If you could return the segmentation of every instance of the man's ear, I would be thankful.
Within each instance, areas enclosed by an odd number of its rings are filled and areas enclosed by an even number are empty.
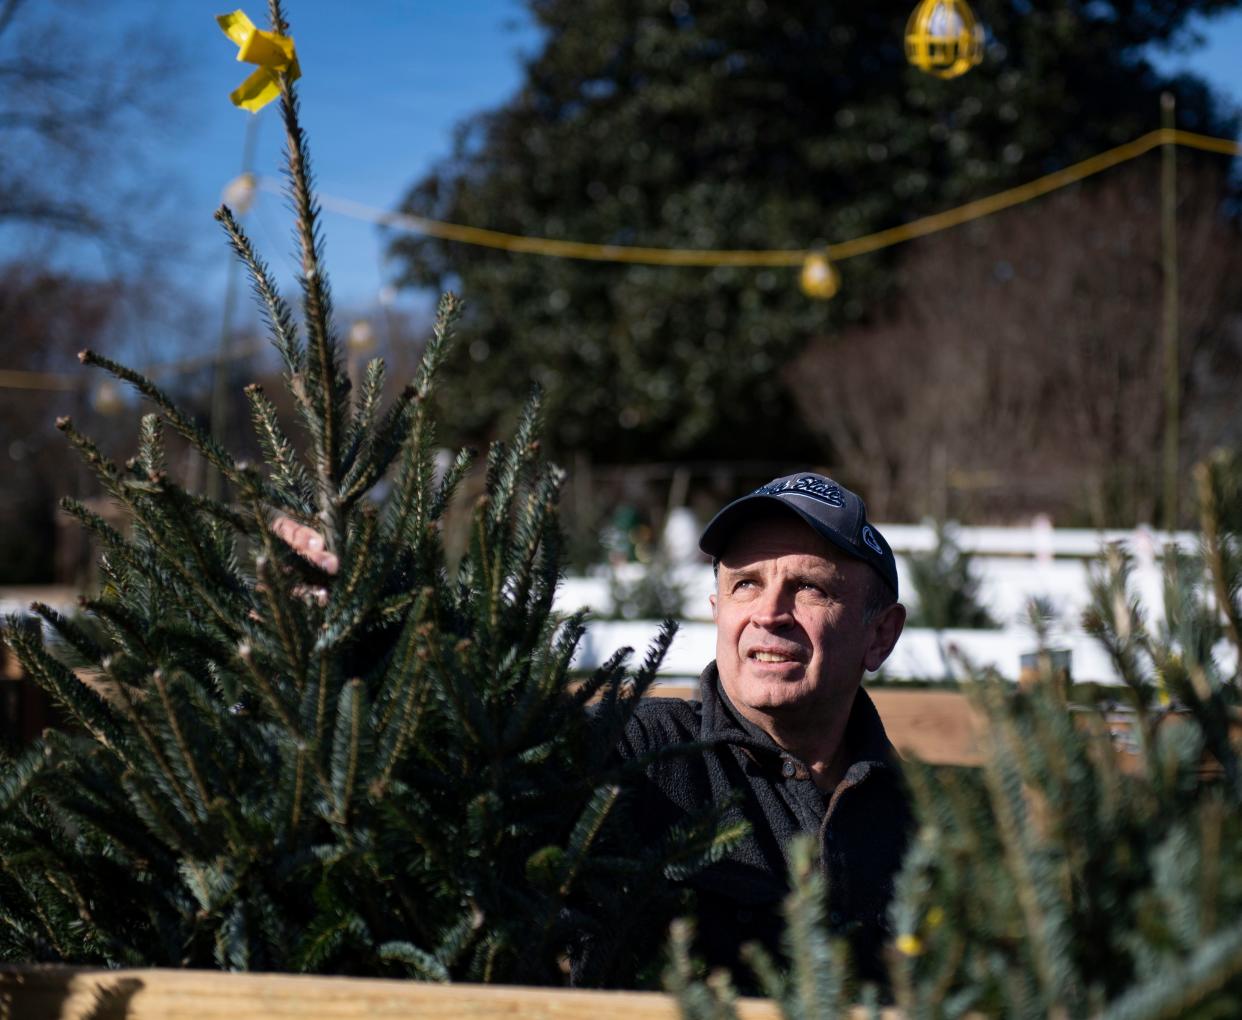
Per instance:
[[[711,593],[709,596],[709,602],[711,606],[713,623],[717,621],[718,614],[717,597],[715,593]]]
[[[871,625],[871,641],[864,654],[864,667],[869,672],[877,670],[888,657],[902,632],[906,618],[906,608],[899,603],[894,603],[882,611]]]

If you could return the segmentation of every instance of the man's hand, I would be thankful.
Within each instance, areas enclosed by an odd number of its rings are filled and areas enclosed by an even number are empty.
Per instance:
[[[270,525],[272,532],[281,539],[297,553],[314,565],[329,574],[336,574],[339,568],[339,559],[337,555],[325,549],[324,537],[318,532],[284,515],[278,515]]]
[[[270,527],[272,532],[303,558],[328,574],[335,575],[339,568],[339,559],[337,555],[325,549],[325,538],[318,532],[284,515],[278,515],[272,520]],[[324,607],[328,601],[328,592],[326,588],[298,584],[293,589],[291,594],[305,601],[312,601]]]

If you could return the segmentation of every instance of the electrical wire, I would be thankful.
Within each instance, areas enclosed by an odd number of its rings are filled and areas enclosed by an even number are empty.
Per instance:
[[[890,228],[815,249],[720,250],[648,247],[604,244],[520,235],[395,212],[328,195],[316,196],[321,207],[359,220],[453,242],[523,254],[612,263],[709,268],[725,266],[751,268],[800,266],[812,255],[825,255],[834,262],[871,253],[963,224],[1033,200],[1141,156],[1155,148],[1170,145],[1234,156],[1242,155],[1242,142],[1175,129],[1159,129],[1032,181],[962,205]],[[83,383],[79,375],[0,369],[0,388],[72,390]],[[216,355],[165,363],[148,369],[146,374],[177,375],[222,359]],[[261,177],[258,186],[269,192],[281,193],[280,181]],[[256,349],[250,348],[229,352],[229,359],[250,356]]]

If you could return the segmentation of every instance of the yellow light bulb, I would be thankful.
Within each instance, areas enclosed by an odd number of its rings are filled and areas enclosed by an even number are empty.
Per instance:
[[[804,262],[799,277],[800,287],[805,295],[814,299],[823,300],[831,299],[840,289],[841,278],[837,269],[824,254],[815,253],[808,256]]]
[[[351,324],[347,336],[347,345],[350,350],[361,353],[373,349],[376,345],[375,330],[367,319],[358,319]]]
[[[984,32],[966,0],[922,0],[912,14],[907,24],[905,36],[907,62],[925,72],[946,79],[958,77],[979,64],[983,55]]]
[[[124,407],[124,401],[114,382],[105,380],[96,387],[92,400],[93,407],[99,413],[105,415],[113,415],[121,411]]]

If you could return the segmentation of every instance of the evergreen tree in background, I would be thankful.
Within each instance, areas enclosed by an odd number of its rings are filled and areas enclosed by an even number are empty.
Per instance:
[[[1029,692],[1014,692],[1001,680],[980,676],[970,690],[983,716],[983,766],[977,770],[906,764],[919,818],[918,835],[898,880],[889,968],[895,1003],[909,1019],[975,1016],[1016,1018],[1081,1017],[1134,1020],[1235,1017],[1242,1011],[1242,773],[1239,663],[1242,650],[1242,461],[1222,456],[1197,468],[1203,541],[1199,555],[1166,553],[1165,621],[1157,628],[1132,592],[1127,556],[1114,547],[1097,570],[1085,624],[1106,647],[1124,683],[1129,715],[1070,708],[1053,676]],[[794,857],[787,974],[758,953],[750,957],[761,982],[788,1019],[840,1018],[843,1003],[876,998],[873,990],[851,990],[849,963],[823,931],[821,880],[802,851]],[[724,975],[698,979],[682,940],[676,943],[668,982],[691,1020],[723,1020],[737,1016],[732,985]]]
[[[1238,6],[1236,0],[1149,4],[1115,0],[978,0],[973,5],[991,40],[983,64],[961,79],[943,82],[906,66],[902,33],[916,0],[852,3],[797,0],[703,3],[692,0],[527,0],[542,37],[519,92],[505,105],[461,124],[453,156],[413,186],[402,207],[409,213],[522,234],[627,245],[720,249],[803,249],[884,229],[1039,176],[1157,128],[1161,90],[1175,91],[1181,128],[1231,136],[1235,121],[1197,78],[1163,78],[1148,61],[1152,49],[1187,42],[1197,18]],[[882,319],[900,300],[887,255],[855,258],[843,264],[844,290],[830,303],[810,301],[797,289],[796,270],[625,266],[525,256],[416,237],[393,241],[410,284],[438,286],[457,280],[470,303],[471,371],[441,391],[448,425],[468,436],[489,436],[533,379],[545,386],[555,448],[584,450],[601,460],[780,457],[818,462],[835,455],[807,434],[780,372],[811,338],[860,321]],[[969,302],[971,294],[952,292],[953,303]]]
[[[708,815],[652,846],[630,845],[628,791],[646,762],[618,765],[611,751],[673,635],[665,626],[642,665],[631,671],[625,649],[585,682],[574,686],[568,669],[584,623],[551,613],[560,566],[555,508],[560,476],[539,454],[537,401],[526,405],[511,441],[492,445],[465,552],[450,564],[440,532],[446,510],[472,460],[465,452],[437,479],[430,399],[459,308],[446,296],[416,379],[383,408],[384,363],[372,361],[355,395],[341,363],[297,97],[286,79],[282,96],[289,195],[297,219],[303,312],[300,326],[226,207],[217,215],[255,283],[306,438],[306,456],[296,453],[268,398],[255,386],[246,391],[265,462],[239,463],[146,378],[91,351],[81,357],[133,385],[157,409],[142,418],[137,456],[114,464],[66,418],[58,424],[132,522],[129,538],[71,500],[65,507],[103,544],[103,587],[73,620],[37,603],[34,618],[11,618],[3,634],[29,675],[54,694],[75,726],[0,762],[0,960],[380,975],[556,984],[577,942],[606,931],[614,951],[593,953],[580,978],[593,984],[633,981],[659,946],[668,916],[682,905],[669,880],[722,853],[735,833],[717,833]],[[166,471],[162,442],[169,427],[187,439],[223,477],[233,499],[220,503],[183,489]],[[319,530],[341,566],[334,580],[288,549],[269,528],[277,511]],[[270,0],[271,28],[288,33],[279,0]]]
[[[979,600],[979,578],[972,572],[972,556],[957,543],[953,525],[937,522],[935,526],[935,545],[928,551],[908,554],[906,561],[914,604],[908,623],[914,627],[927,627],[938,630],[953,628],[990,628],[998,625]]]

